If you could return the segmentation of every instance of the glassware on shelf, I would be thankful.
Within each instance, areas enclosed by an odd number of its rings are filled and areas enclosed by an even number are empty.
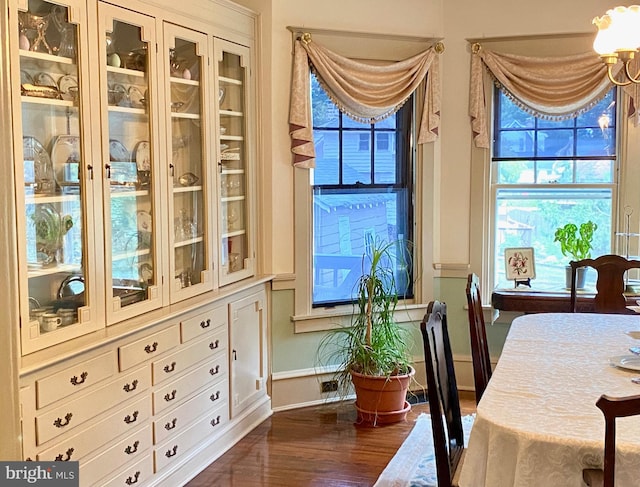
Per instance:
[[[229,231],[234,230],[239,217],[238,213],[235,208],[230,208],[227,213],[227,228]]]
[[[181,209],[179,217],[175,219],[174,224],[175,237],[177,241],[183,241],[191,239],[197,236],[197,225],[194,221],[192,217],[188,214],[186,209]]]
[[[53,51],[46,38],[46,32],[48,28],[50,19],[49,15],[35,14],[29,11],[25,12],[20,11],[18,14],[19,30],[29,41],[29,50],[36,52],[45,52],[49,54],[53,54]],[[33,40],[29,40],[31,37]]]
[[[73,221],[70,215],[62,216],[51,203],[36,205],[34,213],[31,216],[35,231],[35,239],[37,263],[41,264],[44,267],[51,266],[64,262],[63,249],[63,238],[66,234],[73,226]]]
[[[53,194],[55,190],[55,182],[53,166],[50,156],[39,141],[35,137],[25,136],[23,140],[24,172],[24,177],[25,185],[31,187],[36,194]]]

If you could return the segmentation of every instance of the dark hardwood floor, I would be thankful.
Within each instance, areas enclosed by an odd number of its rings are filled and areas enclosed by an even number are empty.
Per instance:
[[[352,402],[328,404],[280,412],[276,412],[190,482],[186,487],[305,487],[309,486],[326,487],[371,487],[411,430],[418,415],[429,410],[427,403],[414,404],[405,422],[375,428],[355,426],[356,413]],[[461,392],[462,414],[475,413],[475,402],[473,393]]]

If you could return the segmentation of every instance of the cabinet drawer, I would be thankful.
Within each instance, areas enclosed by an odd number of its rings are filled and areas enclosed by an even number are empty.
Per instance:
[[[206,388],[205,390],[168,413],[158,418],[153,420],[154,444],[159,444],[168,438],[173,435],[179,434],[187,428],[190,423],[204,415],[218,404],[228,401],[229,390],[228,381],[224,380]]]
[[[186,346],[177,352],[156,361],[152,363],[153,377],[153,384],[156,385],[162,381],[179,375],[188,368],[209,357],[213,357],[227,348],[227,340],[228,332],[226,328],[221,328],[216,332],[204,337]]]
[[[205,363],[182,377],[167,384],[159,388],[153,392],[153,410],[156,415],[160,412],[176,405],[181,402],[194,392],[209,382],[221,380],[227,378],[228,369],[226,355],[218,355],[213,359]]]
[[[129,344],[119,347],[119,362],[120,370],[123,371],[128,369],[147,360],[151,359],[177,346],[180,342],[180,333],[177,324],[166,329]]]
[[[225,430],[229,422],[228,405],[226,401],[210,412],[180,434],[164,443],[155,449],[154,453],[156,472],[174,463],[191,448],[205,439],[211,439],[211,437]]]
[[[181,322],[181,335],[183,343],[209,332],[219,327],[228,327],[228,314],[226,305],[223,305],[206,312],[185,320]]]
[[[150,387],[151,380],[149,367],[143,367],[93,390],[89,393],[60,405],[45,413],[35,416],[37,444],[41,445],[47,441],[72,429],[86,421],[118,405]]]
[[[37,402],[37,407],[42,408],[56,401],[97,383],[114,375],[116,371],[116,362],[113,352],[109,352],[92,359],[74,365],[59,372],[42,379],[36,380]]]
[[[109,448],[104,450],[86,462],[80,462],[80,477],[82,480],[82,485],[91,485],[95,483],[116,470],[123,465],[137,458],[141,459],[149,454],[148,450],[151,445],[151,429],[149,424],[133,434],[121,440]]]
[[[89,427],[50,448],[41,452],[38,456],[38,461],[80,460],[91,452],[115,439],[121,435],[134,430],[151,416],[151,399],[149,395],[145,395],[136,401],[103,419],[91,422]]]
[[[151,455],[145,455],[141,460],[128,467],[123,468],[122,472],[110,479],[105,480],[99,484],[95,484],[95,486],[106,487],[127,487],[127,486],[144,484],[153,477],[153,459]]]

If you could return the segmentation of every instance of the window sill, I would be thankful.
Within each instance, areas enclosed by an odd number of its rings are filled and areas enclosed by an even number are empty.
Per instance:
[[[291,317],[294,327],[294,333],[305,333],[332,330],[344,326],[349,326],[353,308],[350,306],[332,309],[318,309],[317,312],[305,315],[296,315]],[[428,304],[399,304],[396,309],[395,314],[396,321],[399,323],[413,323],[421,321],[427,309]]]

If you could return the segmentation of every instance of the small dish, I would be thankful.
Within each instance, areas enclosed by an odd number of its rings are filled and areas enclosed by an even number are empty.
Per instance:
[[[38,72],[40,73],[36,73],[33,79],[35,85],[39,86],[48,87],[56,89],[58,88],[58,84],[54,80],[50,74],[42,72]]]
[[[77,80],[74,76],[70,75],[66,75],[61,77],[58,81],[58,88],[61,95],[64,100],[75,101],[78,95],[78,84]]]
[[[139,88],[135,86],[131,86],[128,90],[128,96],[129,102],[132,108],[144,108],[146,105],[146,100]]]
[[[192,186],[196,184],[198,182],[199,178],[194,174],[190,172],[185,173],[180,176],[179,175],[178,181],[181,186]]]
[[[20,71],[21,79],[21,84],[34,84],[34,82],[32,77],[26,70],[22,70]]]
[[[138,231],[143,232],[152,232],[152,218],[150,213],[143,210],[137,211],[137,225]]]
[[[131,157],[129,152],[123,144],[117,140],[113,139],[109,141],[109,151],[110,161],[115,162],[127,162],[131,160]]]
[[[611,365],[621,368],[629,370],[640,371],[640,356],[634,355],[623,355],[621,356],[616,356],[609,359]]]
[[[150,171],[151,167],[150,152],[150,145],[148,141],[141,141],[136,144],[134,150],[136,166],[138,171]]]
[[[123,85],[119,84],[116,84],[109,86],[108,93],[108,104],[114,106],[121,106],[126,99],[127,92]]]

